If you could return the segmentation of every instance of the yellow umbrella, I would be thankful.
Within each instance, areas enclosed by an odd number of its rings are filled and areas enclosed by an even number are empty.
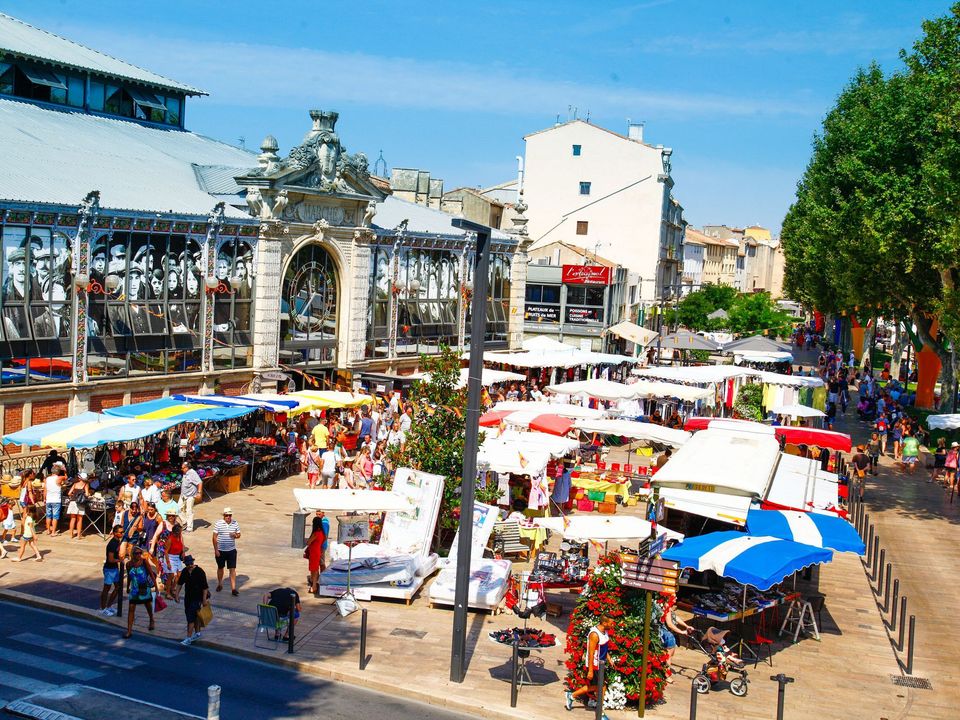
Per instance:
[[[370,404],[374,401],[371,396],[360,393],[356,393],[337,391],[316,391],[304,390],[289,394],[287,397],[298,400],[316,403],[315,409],[357,407],[366,404]]]

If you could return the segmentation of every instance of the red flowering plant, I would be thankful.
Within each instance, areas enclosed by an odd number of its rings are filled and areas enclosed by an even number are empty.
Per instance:
[[[587,684],[585,655],[590,631],[605,614],[614,620],[614,628],[609,634],[608,664],[605,671],[606,707],[623,707],[624,701],[638,701],[641,693],[640,683],[643,646],[643,623],[646,594],[642,591],[622,586],[619,555],[609,554],[601,558],[591,574],[571,616],[566,645],[567,688],[574,689]],[[652,610],[645,701],[648,706],[662,701],[666,684],[668,656],[663,647],[659,634],[663,613],[655,598]]]

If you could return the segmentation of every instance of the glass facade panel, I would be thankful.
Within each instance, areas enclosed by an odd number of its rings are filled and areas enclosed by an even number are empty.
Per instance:
[[[312,244],[300,249],[289,261],[281,289],[281,354],[283,361],[293,364],[328,364],[334,361],[336,344],[338,288],[336,267],[330,254],[321,246]]]

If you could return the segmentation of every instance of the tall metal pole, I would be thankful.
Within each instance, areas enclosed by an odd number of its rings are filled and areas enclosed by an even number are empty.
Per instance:
[[[461,496],[454,607],[454,617],[450,674],[450,681],[460,683],[464,680],[466,669],[466,630],[468,615],[468,599],[473,523],[474,500],[476,485],[478,442],[484,339],[485,335],[491,228],[458,218],[452,221],[453,226],[476,234],[476,245],[473,276],[474,290],[471,302],[471,331],[467,405],[461,489]]]

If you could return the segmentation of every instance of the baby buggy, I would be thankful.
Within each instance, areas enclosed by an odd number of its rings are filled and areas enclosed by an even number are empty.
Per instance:
[[[720,631],[712,627],[699,637],[691,635],[691,642],[709,658],[701,670],[693,679],[693,684],[698,694],[707,694],[721,682],[728,681],[729,691],[737,697],[744,697],[748,691],[747,673],[742,662],[724,643],[724,638],[728,631]]]

